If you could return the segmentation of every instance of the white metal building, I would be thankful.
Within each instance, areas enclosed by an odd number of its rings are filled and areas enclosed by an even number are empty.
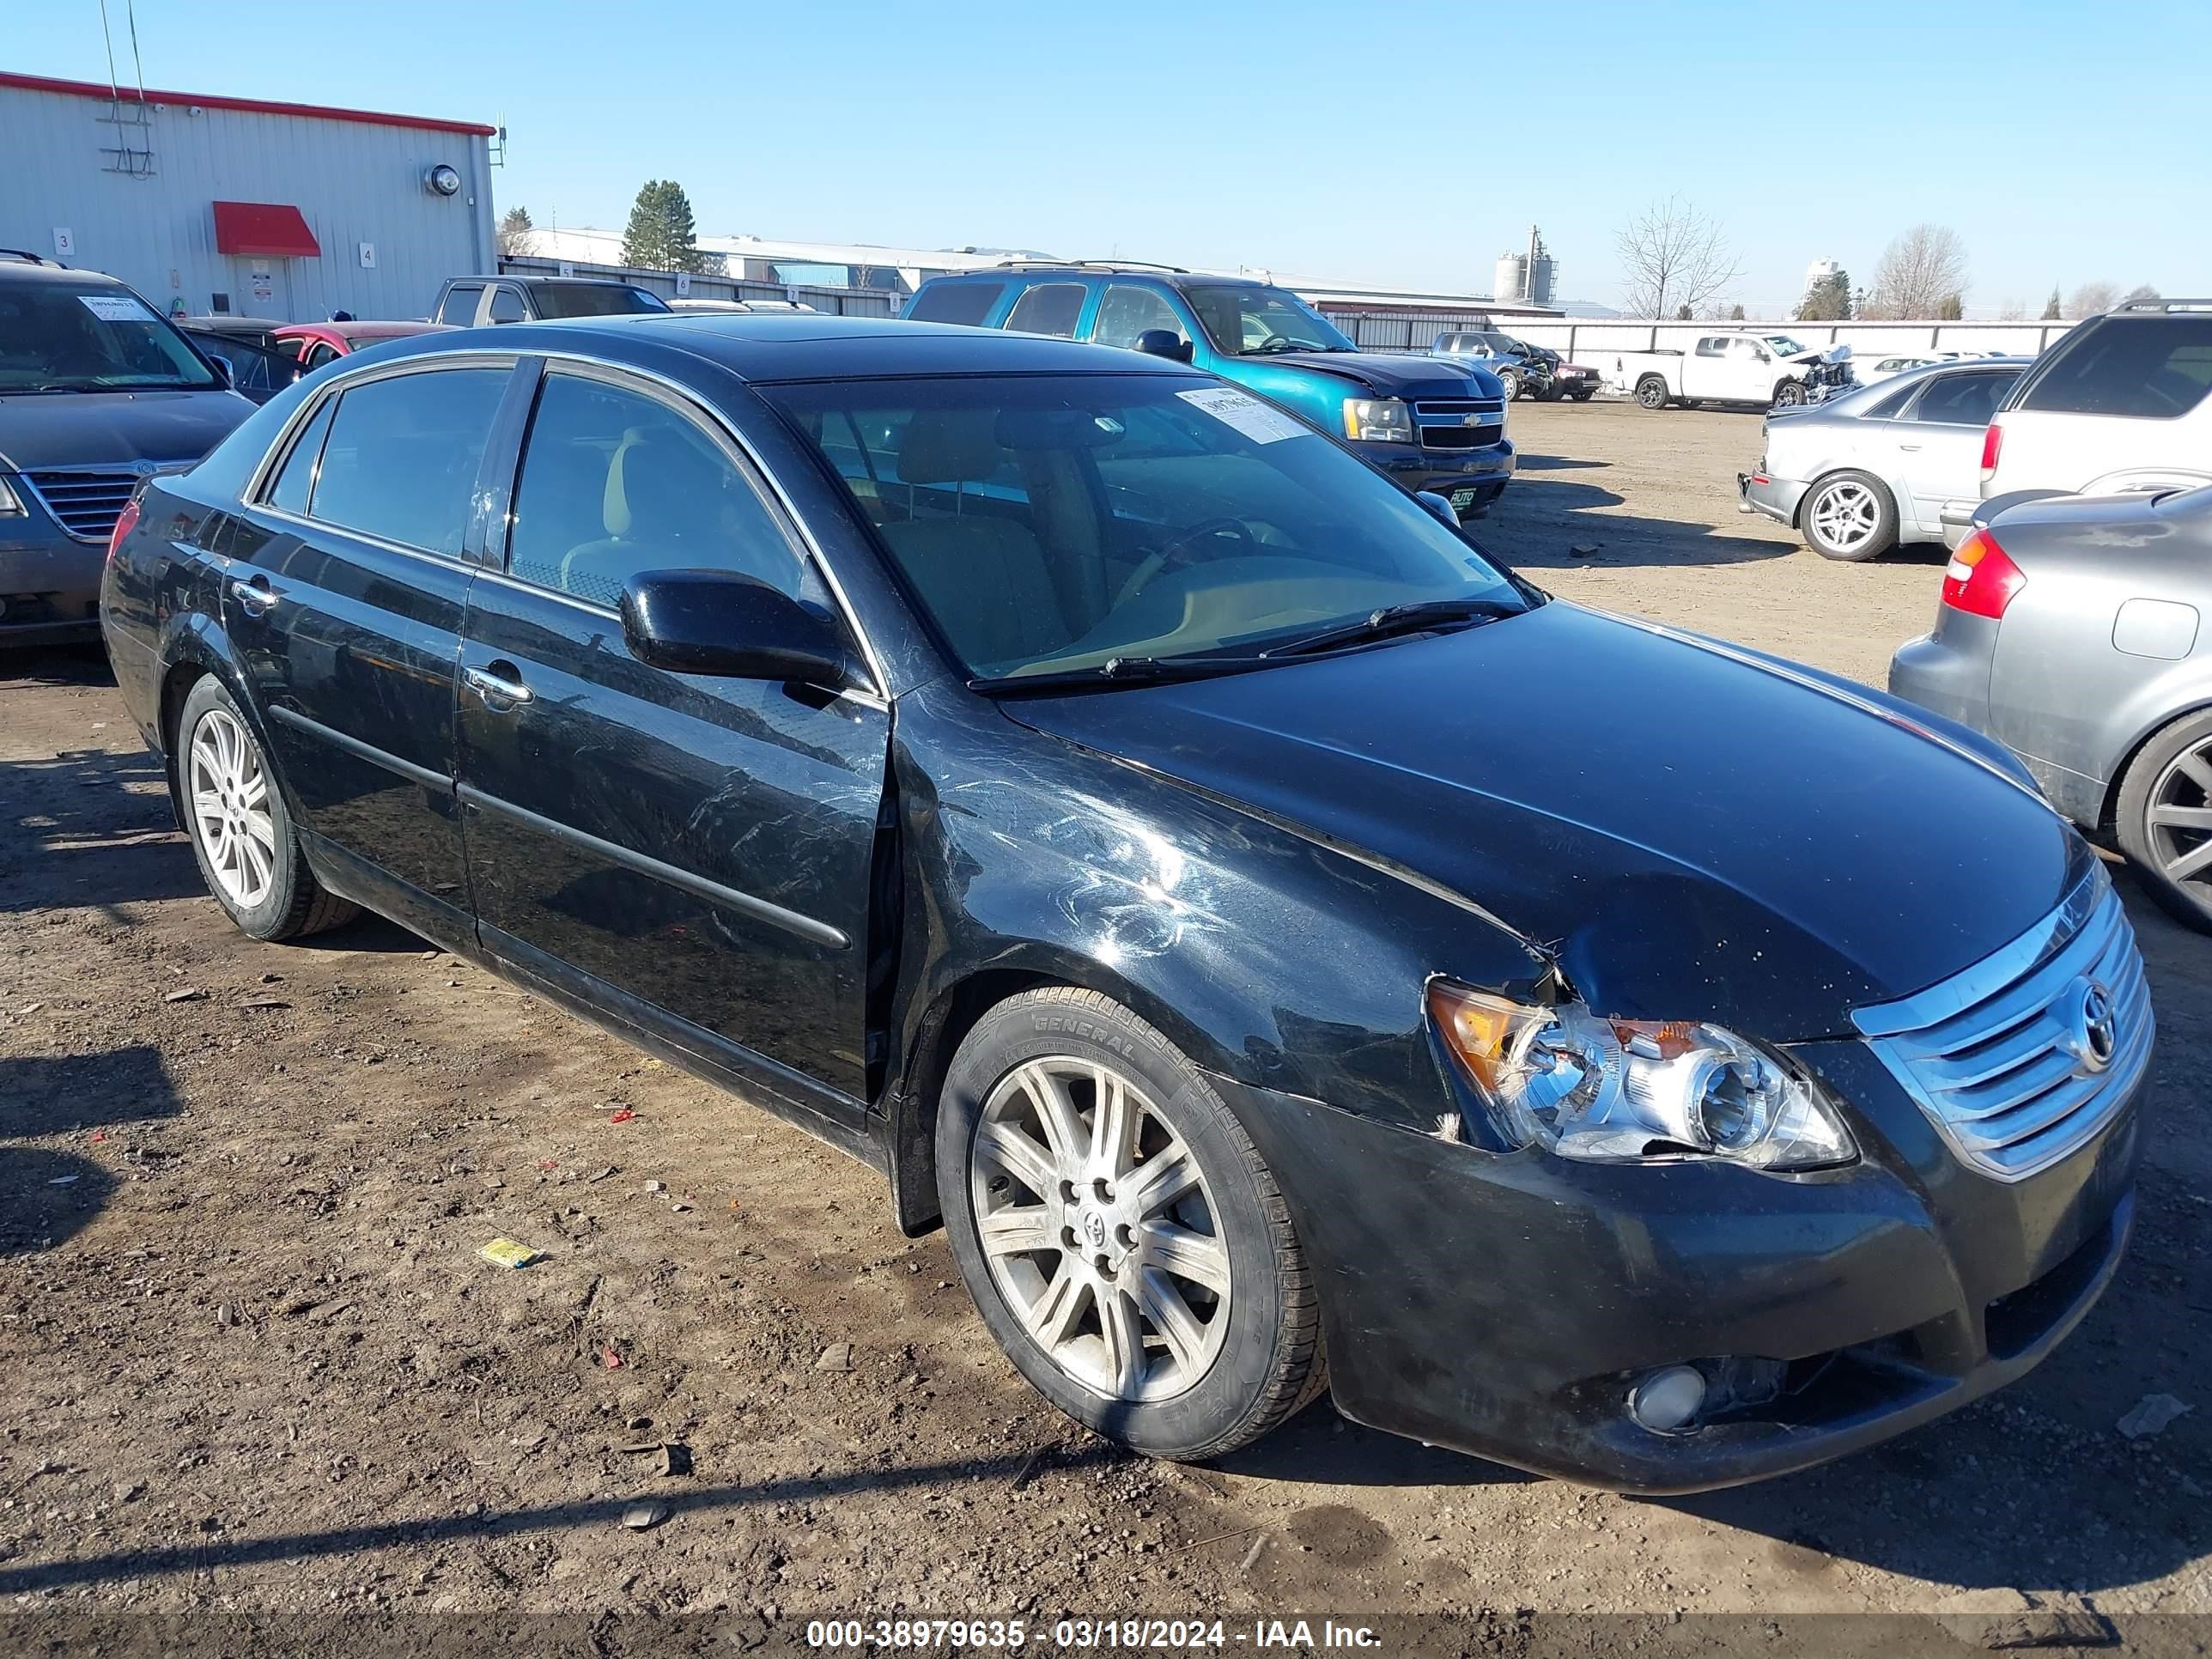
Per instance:
[[[425,118],[72,82],[0,71],[0,245],[118,276],[173,314],[221,313],[290,321],[319,320],[340,309],[363,319],[422,318],[447,276],[494,270],[495,255],[488,125]]]

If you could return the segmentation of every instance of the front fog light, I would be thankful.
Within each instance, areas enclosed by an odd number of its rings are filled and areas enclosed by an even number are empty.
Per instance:
[[[1430,986],[1430,1013],[1446,1044],[1492,1109],[1503,1133],[1519,1144],[1539,1144],[1562,1156],[1601,1162],[1631,1162],[1657,1157],[1708,1156],[1771,1170],[1804,1170],[1849,1163],[1857,1153],[1847,1128],[1810,1079],[1796,1073],[1774,1054],[1717,1025],[1704,1023],[1634,1021],[1603,1018],[1580,1004],[1527,1005],[1437,981]]]
[[[1643,1428],[1658,1433],[1677,1433],[1693,1425],[1704,1405],[1707,1390],[1704,1376],[1694,1367],[1676,1364],[1656,1370],[1639,1380],[1628,1392],[1627,1408],[1631,1418]]]

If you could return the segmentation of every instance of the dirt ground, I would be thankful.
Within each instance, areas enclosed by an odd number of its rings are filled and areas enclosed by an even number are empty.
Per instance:
[[[46,652],[0,662],[0,1612],[380,1610],[653,1615],[724,1608],[757,1637],[825,1616],[1282,1615],[1453,1615],[1458,1645],[1499,1646],[1522,1614],[1926,1611],[1963,1591],[2018,1593],[2112,1618],[2212,1611],[2212,1261],[2211,941],[2177,928],[2127,884],[2161,1020],[2138,1231],[2118,1282],[2077,1337],[2025,1383],[1867,1455],[1756,1488],[1652,1503],[1591,1492],[1368,1432],[1321,1406],[1222,1468],[1178,1469],[1117,1455],[1053,1413],[990,1346],[939,1237],[903,1240],[877,1177],[790,1128],[370,920],[295,947],[245,939],[205,897],[160,786],[95,655]],[[1479,536],[1560,594],[1741,640],[1873,681],[1936,605],[1940,549],[1857,568],[1825,563],[1775,526],[1735,512],[1733,475],[1758,454],[1756,416],[1601,404],[1516,409],[1523,471]],[[2195,1409],[2131,1442],[2115,1425],[2143,1397],[2167,1393]],[[546,1253],[519,1272],[477,1254],[502,1235]]]

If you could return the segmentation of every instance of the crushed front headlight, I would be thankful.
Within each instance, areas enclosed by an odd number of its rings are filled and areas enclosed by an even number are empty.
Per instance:
[[[1629,1021],[1601,1018],[1581,1005],[1528,1005],[1436,980],[1429,989],[1430,1012],[1444,1042],[1491,1107],[1501,1130],[1519,1145],[1539,1144],[1562,1156],[1598,1162],[1633,1162],[1656,1157],[1716,1156],[1768,1170],[1801,1170],[1850,1163],[1857,1152],[1850,1132],[1811,1083],[1767,1051],[1720,1026],[1700,1023]]]
[[[1342,409],[1345,435],[1350,440],[1408,443],[1414,441],[1414,430],[1409,406],[1401,399],[1348,398],[1343,400]]]

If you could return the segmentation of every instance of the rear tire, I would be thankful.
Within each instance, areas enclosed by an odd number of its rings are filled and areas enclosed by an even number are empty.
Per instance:
[[[1638,381],[1634,394],[1637,403],[1646,410],[1656,410],[1664,408],[1669,401],[1670,395],[1664,377],[1656,374],[1648,374]]]
[[[2212,711],[2204,711],[2174,720],[2145,743],[2126,771],[2116,806],[2114,831],[2147,890],[2170,914],[2190,926],[2212,933]]]
[[[943,1085],[935,1139],[939,1193],[951,1251],[987,1327],[1024,1376],[1053,1404],[1103,1436],[1152,1456],[1188,1462],[1219,1457],[1263,1437],[1318,1394],[1323,1382],[1317,1297],[1287,1208],[1263,1160],[1204,1074],[1154,1027],[1100,993],[1052,986],[1015,996],[988,1012],[963,1042]]]
[[[268,757],[238,704],[220,680],[210,673],[197,681],[181,705],[172,744],[178,809],[208,890],[240,930],[258,939],[274,941],[305,936],[343,923],[356,915],[358,907],[323,890],[308,868]]]
[[[1887,487],[1869,473],[1846,470],[1823,477],[1807,494],[1799,510],[1800,532],[1808,545],[1824,557],[1840,562],[1862,562],[1878,557],[1898,544],[1898,509]]]

